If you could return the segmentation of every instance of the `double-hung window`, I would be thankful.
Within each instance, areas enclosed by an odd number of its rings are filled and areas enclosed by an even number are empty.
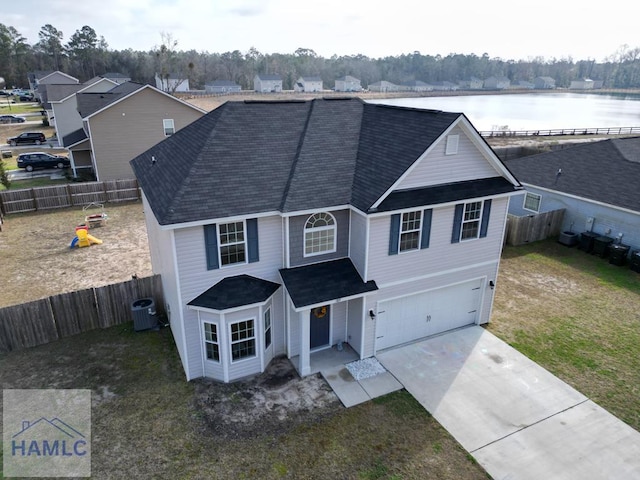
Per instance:
[[[471,202],[465,204],[461,232],[461,240],[475,239],[479,236],[482,208],[482,202]]]
[[[492,200],[488,199],[483,201],[475,201],[458,204],[455,207],[452,236],[451,243],[458,243],[463,241],[486,237],[488,232],[491,207]]]
[[[244,222],[240,221],[219,225],[219,240],[220,262],[222,266],[240,263],[244,263],[246,259],[246,248],[244,228]]]
[[[308,256],[334,252],[336,251],[336,223],[334,218],[330,213],[322,212],[310,216],[305,224],[304,243],[304,256]]]
[[[170,136],[174,134],[175,132],[174,120],[172,119],[163,119],[163,123],[164,135],[166,136]]]
[[[210,323],[204,323],[204,336],[206,352],[207,359],[215,361],[219,361],[220,359],[219,341],[217,331],[217,325]]]
[[[402,213],[402,220],[401,224],[399,248],[401,252],[418,249],[420,248],[420,239],[422,211],[414,211],[410,212]]]
[[[255,324],[254,320],[250,319],[230,324],[232,361],[240,360],[246,358],[254,357],[256,354],[256,347]]]
[[[208,270],[217,269],[221,267],[246,263],[259,262],[258,222],[256,218],[251,218],[246,220],[227,223],[204,225],[205,250]]]

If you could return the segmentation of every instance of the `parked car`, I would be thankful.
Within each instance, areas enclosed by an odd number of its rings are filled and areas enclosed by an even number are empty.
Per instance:
[[[37,168],[57,168],[61,169],[70,166],[70,160],[64,156],[58,156],[43,152],[33,152],[29,153],[24,153],[19,155],[17,159],[17,166],[20,168],[24,168],[30,172]]]
[[[19,117],[15,115],[0,115],[0,124],[17,123],[24,123],[25,121],[24,117]]]
[[[45,142],[46,139],[44,133],[40,132],[24,132],[19,135],[15,137],[8,138],[7,143],[12,146],[16,146],[22,144],[34,144],[39,145]]]
[[[31,94],[21,94],[19,97],[19,101],[24,102],[31,102],[35,100],[35,97]]]

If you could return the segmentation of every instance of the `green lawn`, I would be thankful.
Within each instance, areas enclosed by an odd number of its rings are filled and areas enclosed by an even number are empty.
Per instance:
[[[25,102],[19,102],[8,104],[6,98],[8,97],[3,97],[0,100],[0,114],[13,114],[36,113],[40,113],[43,109],[41,105],[37,103]]]
[[[583,252],[575,248],[568,248],[553,241],[543,241],[519,247],[506,247],[501,265],[492,319],[489,330],[636,429],[640,431],[640,274],[629,269],[609,264],[607,260]]]

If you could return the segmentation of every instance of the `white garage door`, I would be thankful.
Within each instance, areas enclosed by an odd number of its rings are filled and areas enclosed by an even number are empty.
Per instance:
[[[381,302],[378,305],[376,335],[376,351],[475,323],[479,314],[482,280],[471,281],[392,300]]]

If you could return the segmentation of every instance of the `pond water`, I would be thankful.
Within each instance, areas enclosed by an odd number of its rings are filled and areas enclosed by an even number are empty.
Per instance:
[[[640,127],[640,96],[570,93],[533,93],[519,94],[473,95],[438,97],[401,98],[370,100],[370,102],[464,113],[479,131],[504,129],[513,130],[561,129],[616,127]]]

